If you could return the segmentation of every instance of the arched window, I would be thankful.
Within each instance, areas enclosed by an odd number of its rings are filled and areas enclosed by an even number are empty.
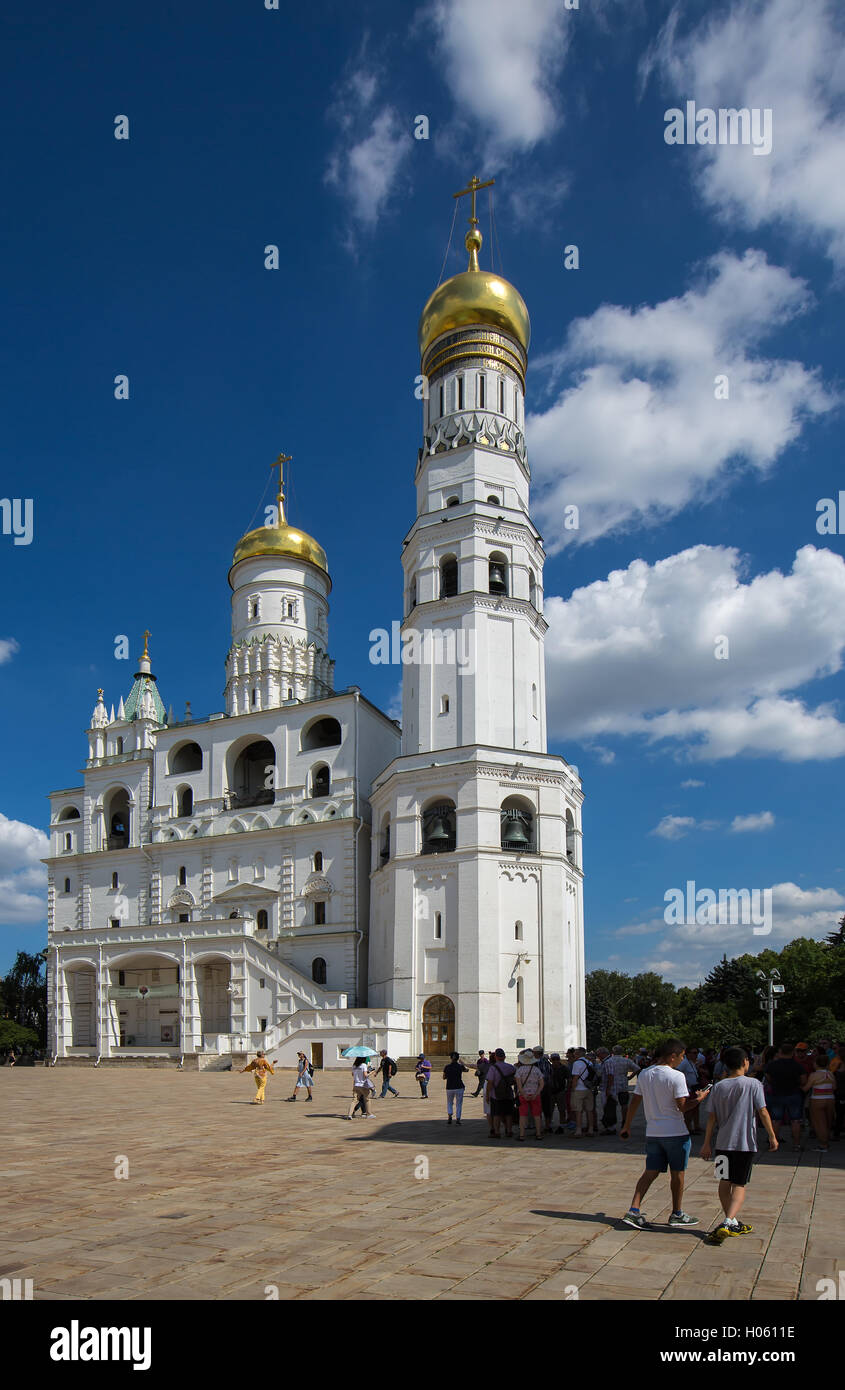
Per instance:
[[[498,411],[501,415],[505,413],[505,385],[504,378],[500,377],[499,381],[498,400]]]
[[[439,417],[443,418],[444,412],[444,384],[441,382],[439,389]]]
[[[454,507],[459,505],[460,501],[458,496],[453,495],[448,497],[446,501],[446,507],[449,508]]]
[[[523,934],[523,924],[521,920],[517,920],[515,923],[515,939],[520,941],[524,939]]]
[[[336,719],[327,717],[316,721],[303,731],[301,746],[303,751],[320,748],[340,745],[342,740],[341,727]]]
[[[440,587],[440,597],[444,599],[458,594],[458,563],[455,556],[450,555],[442,558],[440,565],[441,582]]]
[[[269,926],[268,918],[268,914],[265,909],[261,909],[257,912],[256,921],[256,926],[258,931],[267,931]]]
[[[438,940],[442,939],[442,915],[439,911],[434,914],[434,938]]]
[[[128,793],[122,787],[114,791],[107,797],[104,808],[108,850],[125,849],[130,843],[130,813]]]
[[[507,595],[509,591],[508,586],[508,569],[506,557],[502,553],[495,552],[490,555],[488,568],[489,578],[489,592],[492,594]]]
[[[122,736],[118,736],[116,742],[116,752],[118,755],[122,755],[124,751],[124,740]]]
[[[409,590],[409,612],[415,608],[417,604],[417,578],[416,575],[412,577]]]
[[[249,603],[250,611],[250,619],[253,620],[258,619],[260,610],[259,605],[259,600],[257,599],[251,599]]]
[[[181,790],[178,795],[177,802],[177,813],[179,817],[185,817],[190,816],[193,812],[193,790],[189,787]]]
[[[317,957],[312,962],[312,981],[323,986],[326,984],[327,976],[327,970],[325,958]]]
[[[488,495],[487,500],[488,504],[495,505],[500,505],[500,500],[498,496],[492,495]]]
[[[276,758],[274,746],[267,740],[261,739],[248,744],[237,757],[233,766],[230,779],[229,809],[236,809],[241,807],[272,804],[275,798],[275,770]]]
[[[169,771],[170,775],[202,770],[203,762],[202,750],[196,742],[188,742],[171,751],[169,762]]]
[[[427,854],[453,851],[456,847],[456,810],[454,802],[448,800],[435,803],[422,811],[422,853]]]
[[[111,883],[111,887],[113,891],[117,891],[119,884],[118,875],[116,871],[112,875]]]
[[[524,984],[522,978],[518,978],[516,982],[516,1021],[520,1024],[524,1022]]]
[[[532,692],[531,696],[532,714],[533,717],[538,717],[538,699],[536,683],[532,683]]]
[[[314,925],[322,925],[326,923],[326,905],[325,901],[320,900],[314,902]]]
[[[62,822],[81,818],[78,809],[74,806],[70,806],[63,808],[58,817],[58,821]]]
[[[181,866],[178,871],[178,882],[179,886],[186,886],[187,882],[187,872],[185,866]]]
[[[65,842],[65,850],[69,852],[72,848],[72,836],[70,833],[66,833],[64,838]]]
[[[390,840],[390,822],[389,817],[385,817],[382,822],[381,835],[380,862],[384,865],[390,858],[391,849]]]
[[[321,764],[312,770],[311,778],[312,790],[312,797],[317,798],[329,797],[330,793],[330,771],[327,765]]]
[[[484,409],[486,402],[486,380],[483,374],[479,374],[477,378],[477,405],[479,409]]]
[[[572,863],[576,863],[576,839],[574,818],[570,809],[566,810],[566,854]]]
[[[323,855],[321,851],[316,851],[313,857],[313,868],[314,872],[321,872],[323,869]]]
[[[64,883],[64,890],[65,894],[69,894],[71,890],[71,882],[70,878],[65,878]]]
[[[529,601],[532,607],[537,608],[537,585],[535,576],[533,572],[529,572]]]
[[[532,853],[535,848],[534,819],[532,806],[522,798],[514,796],[506,799],[502,804],[500,813],[501,827],[501,848],[506,851],[520,853]]]

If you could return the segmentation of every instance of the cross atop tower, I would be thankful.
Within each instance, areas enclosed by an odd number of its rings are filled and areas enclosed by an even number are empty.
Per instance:
[[[473,176],[466,188],[454,194],[453,197],[457,199],[469,193],[471,196],[471,206],[470,225],[474,227],[478,225],[478,220],[476,216],[476,195],[479,190],[484,188],[493,186],[495,182],[494,178],[485,182],[481,182],[477,176]]]
[[[279,516],[278,523],[280,526],[285,524],[284,501],[285,500],[283,470],[285,464],[291,461],[293,456],[290,456],[280,453],[271,467],[278,467],[279,471],[279,476],[277,498]]]
[[[150,630],[145,630],[142,634],[144,642],[144,649],[142,655],[142,659],[149,659],[148,642],[151,635]]]

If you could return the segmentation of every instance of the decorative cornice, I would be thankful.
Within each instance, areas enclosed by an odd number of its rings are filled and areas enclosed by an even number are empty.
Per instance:
[[[477,445],[514,455],[529,474],[524,435],[521,429],[507,417],[484,411],[473,410],[450,414],[431,424],[424,435],[423,454],[435,455],[468,445]]]
[[[300,897],[308,898],[315,897],[330,897],[334,891],[333,883],[324,875],[316,872],[309,875],[300,892]]]
[[[167,903],[167,908],[172,909],[182,906],[193,908],[197,905],[194,897],[191,892],[184,888],[179,888],[170,897]]]

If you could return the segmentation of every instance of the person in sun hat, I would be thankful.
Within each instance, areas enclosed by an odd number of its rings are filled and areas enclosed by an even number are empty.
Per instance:
[[[533,1050],[525,1049],[519,1055],[515,1075],[517,1089],[519,1112],[519,1140],[524,1141],[526,1124],[529,1114],[533,1117],[535,1129],[535,1138],[540,1141],[543,1133],[542,1110],[542,1094],[545,1084],[544,1078]]]

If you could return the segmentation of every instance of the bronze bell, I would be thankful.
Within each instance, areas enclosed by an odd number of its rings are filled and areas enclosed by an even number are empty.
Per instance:
[[[427,830],[426,837],[427,842],[432,843],[441,843],[445,841],[449,841],[451,838],[444,816],[438,815],[432,818],[429,829]]]
[[[489,569],[489,591],[492,593],[499,593],[503,594],[507,592],[505,573],[504,566],[498,562],[491,562]]]
[[[509,813],[507,817],[504,838],[504,842],[509,848],[524,849],[529,846],[529,841],[522,818],[519,814]]]

